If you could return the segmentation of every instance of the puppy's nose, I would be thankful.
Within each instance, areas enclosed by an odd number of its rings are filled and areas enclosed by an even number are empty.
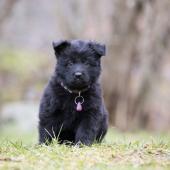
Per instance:
[[[82,73],[80,72],[75,72],[74,74],[75,78],[79,78],[82,77]]]

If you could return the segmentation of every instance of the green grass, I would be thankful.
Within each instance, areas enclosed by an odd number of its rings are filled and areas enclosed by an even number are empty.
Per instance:
[[[10,133],[9,131],[5,131],[0,133],[0,169],[5,170],[11,169],[18,170],[48,170],[46,169],[55,170],[59,169],[62,170],[118,170],[129,170],[133,169],[142,170],[170,170],[170,135],[166,134],[151,134],[145,132],[131,133],[124,133],[120,132],[110,129],[106,137],[105,141],[101,144],[95,144],[89,148],[85,146],[81,148],[75,147],[71,147],[64,145],[60,145],[55,141],[49,146],[38,146],[36,143],[37,136],[36,133],[30,133],[25,134],[23,133]]]

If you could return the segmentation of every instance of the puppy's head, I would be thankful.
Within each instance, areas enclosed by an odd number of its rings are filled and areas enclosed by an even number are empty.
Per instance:
[[[105,55],[105,45],[100,44],[95,42],[87,41],[76,40],[68,41],[64,40],[66,41],[53,42],[53,46],[57,60],[56,71],[55,73],[58,79],[71,90],[78,90],[80,91],[86,88],[95,82],[96,82],[100,74],[101,68],[100,62],[100,58]]]

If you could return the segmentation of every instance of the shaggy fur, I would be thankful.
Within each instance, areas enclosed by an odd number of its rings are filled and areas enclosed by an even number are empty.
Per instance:
[[[107,131],[108,123],[108,114],[105,107],[102,97],[101,90],[98,80],[101,70],[101,66],[100,62],[101,56],[105,55],[105,46],[94,42],[88,41],[73,40],[71,41],[62,41],[53,43],[53,47],[57,58],[57,62],[54,73],[48,84],[45,89],[41,101],[39,112],[39,143],[46,143],[51,142],[52,138],[57,138],[60,143],[66,142],[70,142],[74,144],[81,143],[87,145],[91,145],[94,141],[101,142]],[[76,105],[74,101],[76,96],[78,96],[78,92],[80,92],[84,99],[84,103],[82,105],[83,111],[76,111]],[[62,83],[66,88],[61,85]]]

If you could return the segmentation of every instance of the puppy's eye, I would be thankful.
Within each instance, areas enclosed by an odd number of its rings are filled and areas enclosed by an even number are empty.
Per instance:
[[[69,61],[68,63],[67,61],[67,66],[72,66],[73,64],[73,62]]]
[[[85,65],[89,66],[90,64],[91,63],[85,62]]]

